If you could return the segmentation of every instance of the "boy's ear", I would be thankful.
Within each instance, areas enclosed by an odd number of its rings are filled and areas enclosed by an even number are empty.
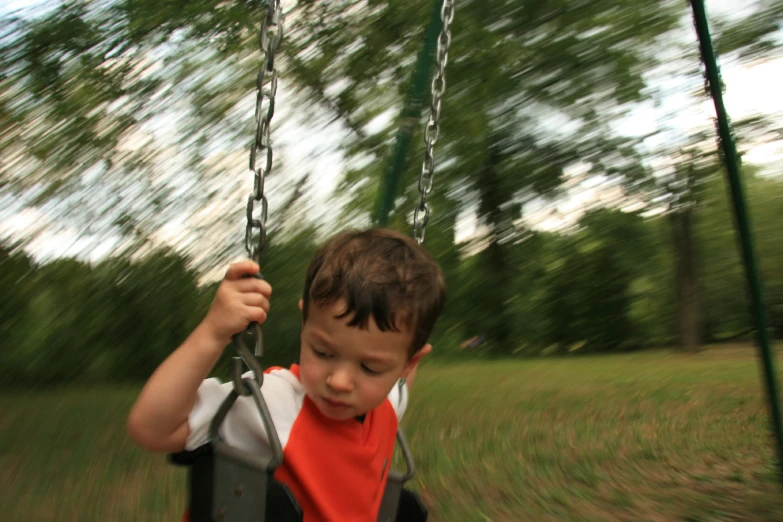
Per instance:
[[[403,371],[403,377],[407,378],[410,373],[416,368],[421,360],[428,354],[432,351],[432,344],[426,344],[409,359]]]
[[[302,311],[303,313],[303,301],[301,298],[298,302],[298,307],[301,313]]]

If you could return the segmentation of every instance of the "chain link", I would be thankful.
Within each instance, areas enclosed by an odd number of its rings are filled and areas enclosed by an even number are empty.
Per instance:
[[[443,0],[441,12],[442,29],[438,39],[436,55],[436,64],[437,72],[432,82],[432,97],[429,120],[425,128],[424,136],[426,149],[418,186],[421,197],[420,203],[416,208],[414,214],[414,237],[420,245],[424,239],[426,226],[429,220],[430,208],[427,199],[433,188],[433,178],[435,166],[434,153],[434,147],[439,138],[440,130],[439,126],[442,104],[442,100],[446,87],[445,69],[448,61],[448,52],[451,42],[450,24],[453,20],[455,12],[455,0]]]
[[[250,259],[258,263],[265,245],[268,205],[264,190],[265,179],[272,169],[273,151],[270,136],[272,118],[274,114],[278,77],[275,67],[275,55],[281,44],[283,37],[283,16],[280,0],[269,0],[265,18],[262,23],[259,39],[260,48],[264,55],[264,60],[257,76],[257,92],[255,112],[256,130],[250,153],[249,168],[254,174],[254,186],[247,203],[247,220],[244,244]],[[256,203],[260,203],[260,217],[256,217]],[[264,164],[259,167],[257,162],[265,156]],[[258,235],[254,243],[254,235]]]

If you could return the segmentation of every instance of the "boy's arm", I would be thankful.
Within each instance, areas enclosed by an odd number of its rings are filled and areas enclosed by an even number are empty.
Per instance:
[[[150,451],[175,452],[183,450],[189,434],[188,416],[196,400],[200,384],[207,376],[219,358],[225,345],[211,334],[203,322],[153,373],[142,390],[128,417],[128,430],[131,437],[141,446]]]
[[[230,267],[218,290],[209,312],[203,321],[183,343],[154,372],[142,390],[128,417],[128,430],[130,435],[139,445],[151,451],[174,452],[183,450],[190,432],[188,417],[197,399],[199,387],[216,363],[226,345],[230,343],[232,335],[241,331],[251,322],[265,323],[272,289],[267,282],[253,278],[242,278],[247,274],[253,275],[259,272],[258,265],[248,261],[235,264]]]

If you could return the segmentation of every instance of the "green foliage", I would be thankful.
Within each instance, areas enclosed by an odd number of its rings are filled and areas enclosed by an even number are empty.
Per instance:
[[[434,357],[560,354],[629,350],[671,343],[675,331],[673,254],[666,216],[647,218],[617,210],[601,209],[585,214],[576,230],[567,234],[535,233],[502,245],[507,271],[493,275],[490,248],[462,256],[452,234],[435,229],[427,237],[426,245],[442,265],[448,284],[448,304],[433,336]],[[189,333],[207,311],[218,283],[202,285],[189,260],[174,252],[160,249],[138,259],[112,258],[93,266],[73,259],[59,259],[37,265],[17,249],[5,246],[0,252],[0,287],[4,297],[0,328],[0,382],[3,386],[56,384],[70,381],[93,382],[144,379]],[[703,256],[704,340],[724,340],[748,335],[752,329],[726,190],[720,177],[708,182],[694,233]],[[264,328],[264,365],[288,364],[298,357],[301,317],[298,309],[307,263],[321,239],[315,229],[305,229],[288,237],[271,236],[262,271],[275,290],[268,323]],[[778,336],[783,335],[783,245],[775,231],[783,208],[783,182],[754,175],[746,178],[771,324]],[[476,335],[485,337],[487,342],[476,350],[460,351],[459,344]],[[226,378],[231,353],[229,349],[215,373]],[[502,327],[505,338],[492,334]]]
[[[634,277],[630,285],[630,291],[633,297],[629,314],[642,344],[648,346],[667,346],[673,344],[675,336],[676,292],[674,266],[674,253],[671,244],[670,226],[666,219],[656,218],[645,223],[647,245],[645,249],[650,255],[645,259],[640,259],[634,271]]]
[[[742,56],[747,59],[760,58],[779,46],[775,39],[783,21],[783,3],[779,0],[763,0],[757,3],[758,7],[753,15],[745,17],[732,23],[717,24],[716,32],[717,48],[718,53],[723,54],[739,51]]]
[[[747,296],[744,270],[740,260],[737,238],[734,228],[734,217],[730,209],[728,192],[721,179],[715,179],[708,189],[708,203],[702,212],[698,232],[703,251],[706,322],[708,337],[716,339],[748,334],[752,327],[748,316],[750,303]],[[780,241],[777,225],[783,209],[783,183],[779,180],[749,175],[743,180],[750,204],[749,209],[761,276],[765,286],[765,295],[771,327],[777,336],[781,336],[781,285],[783,281],[783,246]],[[752,170],[746,169],[747,174],[752,174]]]
[[[674,27],[683,5],[667,2],[643,2],[621,7],[615,2],[500,2],[489,6],[484,2],[460,2],[453,26],[454,37],[447,71],[448,83],[439,157],[451,160],[438,174],[439,186],[452,186],[479,194],[481,220],[491,227],[497,226],[491,214],[501,205],[515,205],[521,191],[552,192],[562,181],[563,168],[580,160],[596,171],[613,174],[637,172],[639,164],[630,141],[611,136],[607,124],[616,114],[611,107],[644,98],[642,72],[653,63],[645,49],[655,37]],[[305,39],[292,42],[303,72],[327,84],[346,85],[341,91],[357,107],[349,117],[352,128],[363,127],[401,98],[407,88],[410,66],[391,67],[387,64],[411,64],[421,45],[430,5],[419,3],[405,10],[400,2],[381,3],[368,12],[360,11],[361,25],[346,7],[360,2],[340,2],[344,24],[334,31],[320,23],[326,16],[322,2],[302,10],[298,25],[323,29],[309,32]],[[357,132],[347,147],[348,153],[384,160],[396,127],[407,122],[393,121],[381,131],[370,136]],[[363,181],[377,190],[378,170],[364,167],[351,172],[345,184],[352,187]],[[499,200],[487,201],[483,193],[489,161],[497,172]],[[407,188],[415,184],[419,162],[410,162],[404,181]],[[567,121],[577,129],[573,132],[551,132],[553,121]],[[346,53],[341,42],[352,42],[356,52]],[[408,215],[408,206],[397,209]],[[366,200],[363,191],[356,196]]]
[[[0,293],[3,297],[0,301],[0,337],[3,347],[0,357],[0,383],[10,381],[12,376],[24,373],[25,367],[25,361],[21,349],[26,337],[30,333],[29,328],[25,323],[30,312],[32,292],[30,283],[34,270],[34,265],[31,259],[17,249],[2,245],[0,249]]]
[[[197,286],[197,275],[187,267],[187,260],[171,252],[159,251],[141,260],[111,259],[94,267],[72,259],[61,259],[44,264],[31,273],[29,265],[3,263],[5,278],[20,281],[10,294],[27,301],[13,314],[3,314],[2,327],[12,334],[3,337],[0,365],[3,369],[1,385],[37,384],[44,385],[79,380],[90,382],[142,379],[150,374],[175,346],[183,341],[206,310],[204,296]]]
[[[646,249],[651,250],[646,237],[644,224],[641,218],[617,211],[599,210],[586,215],[582,220],[580,230],[569,236],[552,237],[544,256],[543,272],[536,282],[540,287],[536,303],[546,327],[538,341],[541,346],[555,346],[557,351],[565,353],[571,350],[596,351],[626,349],[638,346],[639,342],[630,314],[633,298],[631,284],[637,273],[639,260],[644,258]]]

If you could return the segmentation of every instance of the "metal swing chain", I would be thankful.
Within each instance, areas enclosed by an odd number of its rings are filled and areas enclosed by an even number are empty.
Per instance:
[[[273,152],[270,135],[272,118],[274,113],[278,76],[275,66],[275,55],[281,44],[283,37],[283,14],[280,0],[268,0],[266,14],[260,29],[259,42],[264,58],[257,76],[255,114],[256,128],[249,158],[249,167],[254,175],[254,189],[248,197],[246,215],[247,219],[244,242],[249,258],[260,265],[260,258],[266,242],[268,205],[264,190],[265,180],[272,168]],[[263,344],[261,328],[257,323],[251,323],[245,332],[234,337],[235,345],[240,357],[253,371],[256,381],[260,383],[263,378],[259,365],[248,349],[243,339],[243,335],[251,335],[255,341],[254,355],[259,358],[262,354]],[[238,372],[240,366],[235,366],[235,385],[238,390],[242,389]],[[260,214],[258,218],[254,217],[256,203],[260,203]]]
[[[272,169],[273,150],[270,138],[271,122],[274,112],[278,75],[275,66],[275,54],[278,50],[283,38],[283,16],[280,0],[269,0],[266,16],[261,25],[259,43],[265,57],[257,77],[257,95],[255,111],[256,131],[250,153],[249,168],[254,174],[254,189],[248,198],[247,209],[247,222],[245,236],[245,247],[250,258],[258,264],[265,245],[268,204],[264,192],[264,185],[266,177]],[[260,218],[254,218],[255,204],[260,202]],[[265,163],[259,167],[258,159],[265,154]],[[256,243],[253,242],[254,232],[258,237]],[[264,101],[267,105],[265,111]]]
[[[441,11],[442,28],[438,39],[436,55],[436,62],[437,72],[432,82],[432,96],[429,120],[425,129],[425,135],[426,151],[418,186],[421,197],[420,203],[416,208],[414,214],[414,237],[418,244],[423,243],[426,227],[429,220],[430,209],[427,199],[433,188],[433,178],[435,165],[434,156],[434,147],[438,140],[440,131],[439,124],[441,114],[442,100],[446,87],[445,70],[448,59],[448,52],[451,41],[450,25],[453,20],[455,11],[455,0],[443,0]]]

